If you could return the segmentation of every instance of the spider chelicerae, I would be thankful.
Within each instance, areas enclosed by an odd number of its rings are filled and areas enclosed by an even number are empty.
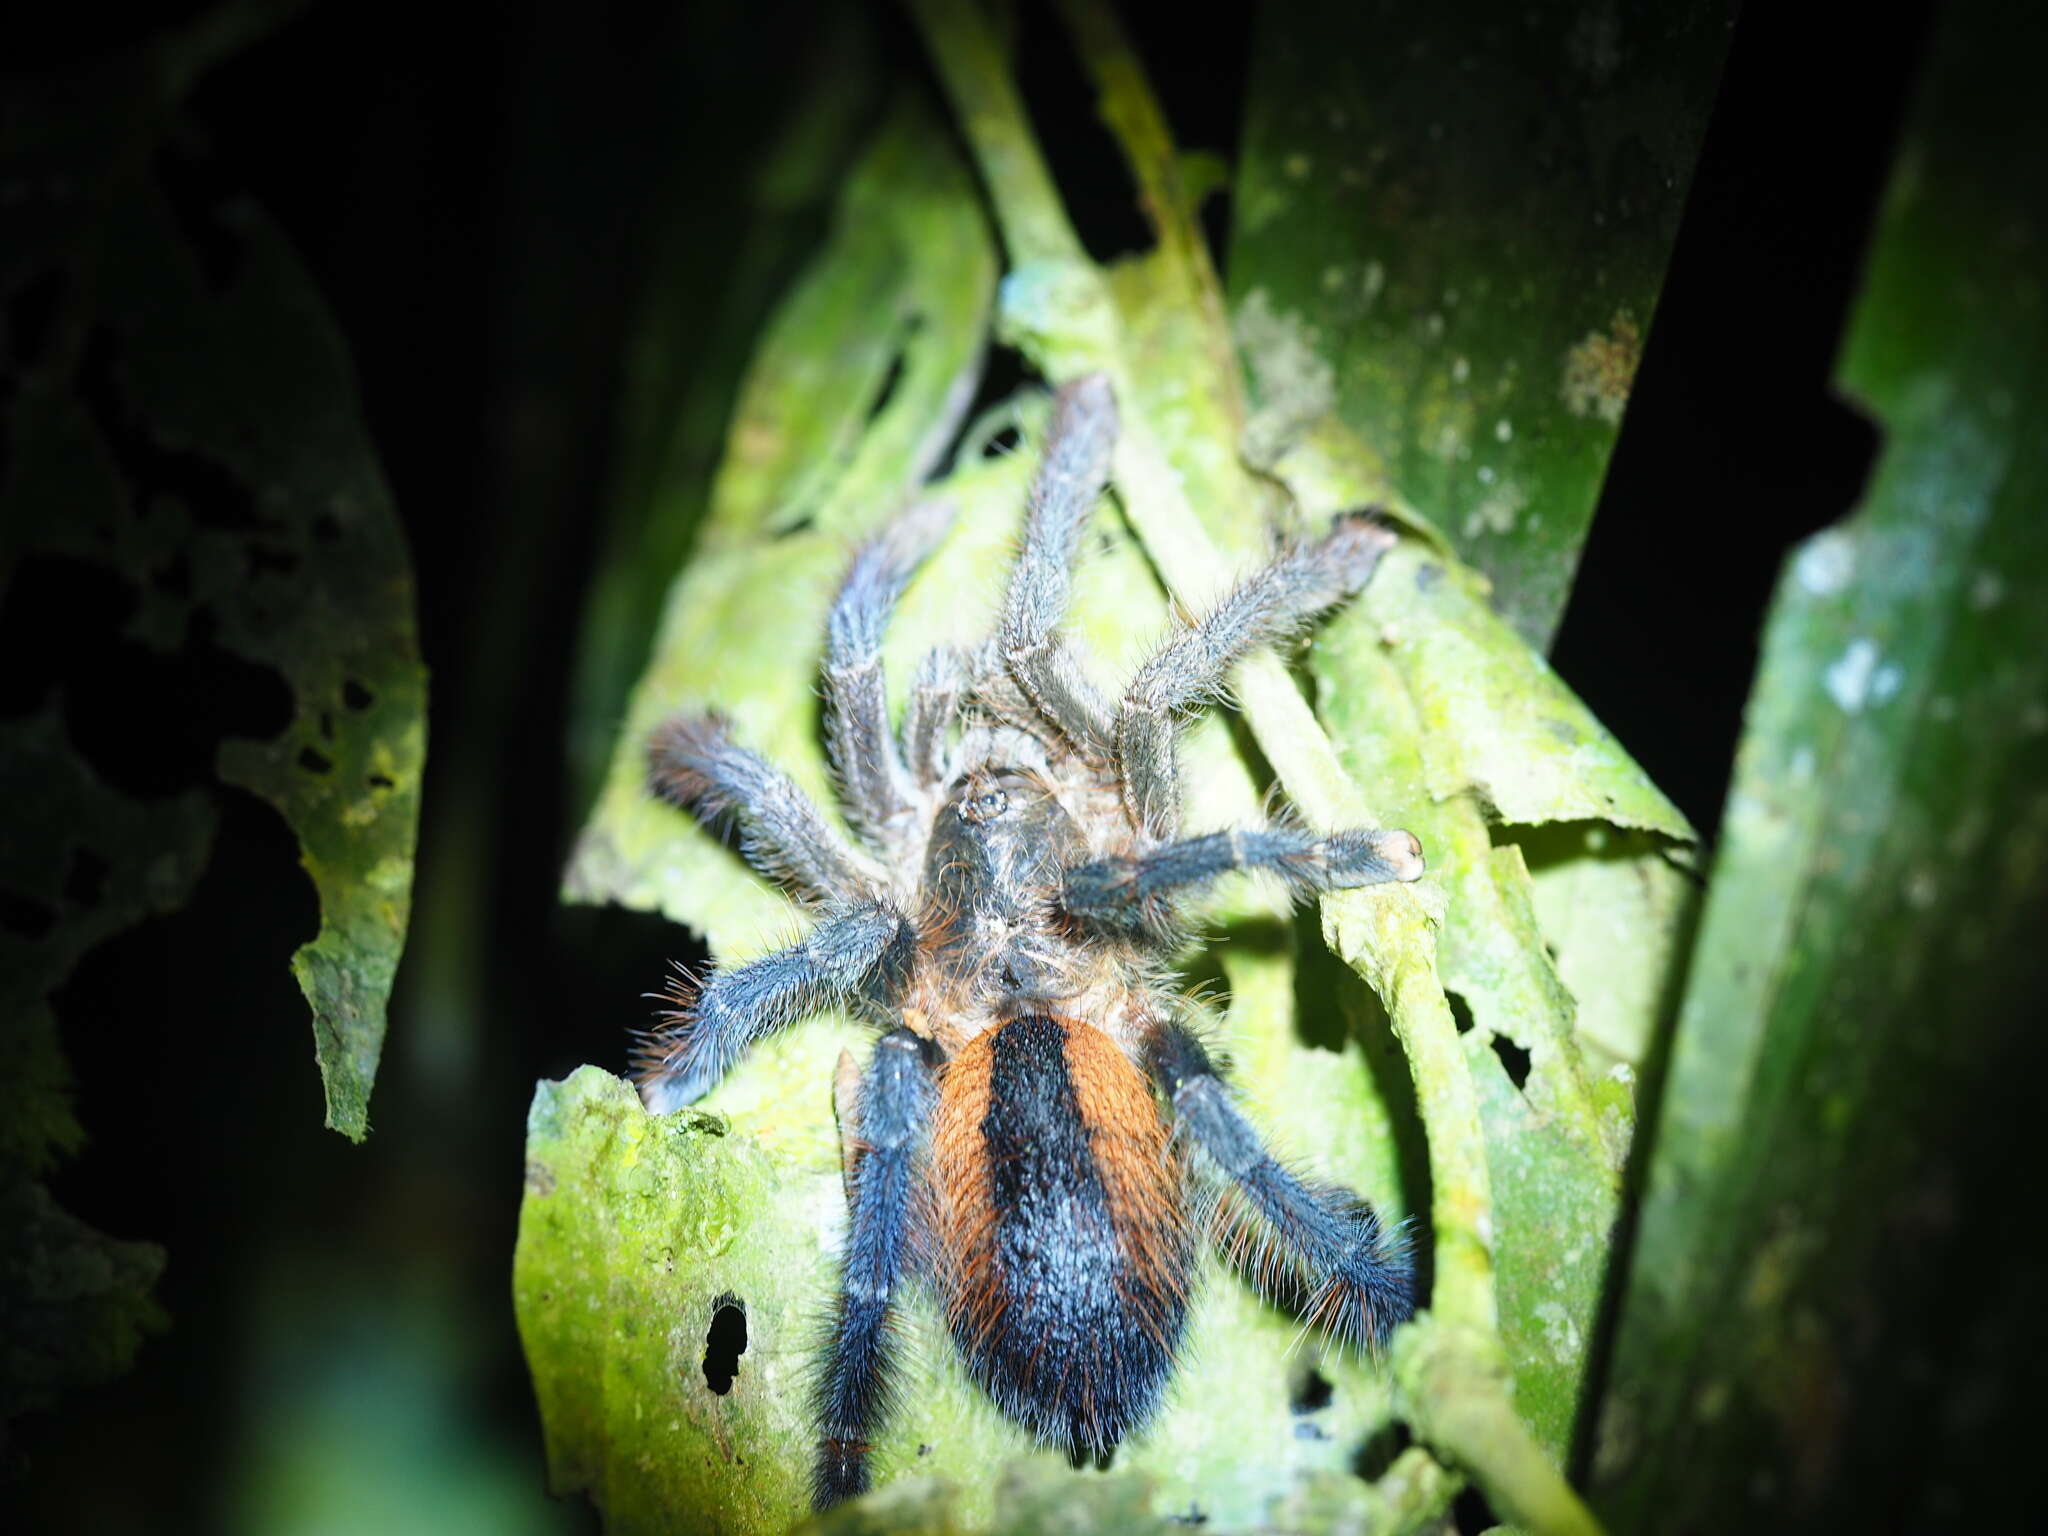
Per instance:
[[[850,1207],[836,1314],[817,1394],[816,1504],[824,1508],[869,1486],[868,1449],[888,1410],[894,1308],[909,1281],[933,1283],[968,1371],[1001,1410],[1046,1442],[1100,1459],[1156,1410],[1183,1337],[1197,1237],[1205,1228],[1234,1250],[1250,1280],[1338,1338],[1371,1348],[1414,1310],[1406,1244],[1348,1189],[1305,1181],[1275,1159],[1222,1083],[1169,968],[1186,939],[1176,911],[1183,898],[1231,870],[1270,871],[1299,893],[1417,878],[1424,863],[1411,833],[1269,825],[1183,836],[1175,734],[1188,712],[1221,692],[1230,667],[1254,647],[1285,638],[1362,587],[1393,536],[1369,517],[1345,516],[1320,541],[1292,545],[1156,651],[1113,705],[1092,687],[1060,630],[1073,566],[1118,433],[1109,383],[1092,375],[1060,390],[996,632],[972,657],[938,649],[922,661],[899,733],[890,724],[879,648],[896,599],[947,523],[936,506],[917,506],[857,552],[831,610],[823,676],[829,741],[851,845],[783,773],[736,742],[715,715],[680,715],[658,728],[648,745],[653,792],[708,819],[735,818],[745,854],[817,913],[804,942],[672,990],[673,1007],[635,1055],[644,1103],[663,1113],[708,1092],[755,1040],[825,1008],[849,1009],[883,1031],[864,1072],[843,1061],[836,1089]]]

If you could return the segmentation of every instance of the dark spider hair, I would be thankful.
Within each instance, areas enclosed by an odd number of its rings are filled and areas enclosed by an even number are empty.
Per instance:
[[[1098,1459],[1146,1423],[1159,1403],[1183,1335],[1196,1240],[1189,1143],[1225,1191],[1223,1228],[1254,1282],[1342,1340],[1373,1347],[1414,1310],[1406,1243],[1349,1190],[1305,1182],[1280,1164],[1232,1101],[1171,983],[1179,898],[1231,870],[1271,871],[1299,893],[1419,877],[1422,851],[1411,833],[1269,825],[1183,837],[1175,734],[1184,715],[1221,692],[1229,668],[1254,647],[1285,638],[1362,587],[1394,536],[1370,517],[1345,516],[1322,540],[1290,546],[1151,656],[1113,706],[1092,688],[1059,630],[1086,521],[1105,482],[1118,421],[1108,381],[1091,375],[1061,389],[996,633],[974,657],[934,650],[921,665],[899,733],[889,722],[879,647],[895,601],[948,522],[937,506],[917,506],[858,551],[831,610],[824,674],[829,740],[844,808],[861,846],[850,846],[784,774],[737,743],[714,715],[677,716],[648,743],[653,792],[704,817],[736,818],[747,857],[818,911],[804,942],[675,990],[674,1006],[635,1057],[644,1103],[658,1113],[692,1102],[716,1084],[754,1040],[824,1008],[847,1008],[884,1031],[865,1072],[842,1071],[837,1092],[850,1212],[829,1361],[818,1390],[817,1505],[827,1507],[868,1487],[868,1446],[886,1416],[897,1288],[916,1275],[935,1283],[968,1371],[1003,1411],[1045,1441]]]

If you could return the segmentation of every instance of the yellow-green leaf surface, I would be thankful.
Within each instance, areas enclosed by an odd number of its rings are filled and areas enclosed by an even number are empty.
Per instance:
[[[2048,442],[2048,171],[2016,146],[2048,142],[2036,67],[2048,40],[2039,14],[1970,3],[1944,13],[1882,211],[1836,377],[1882,430],[1883,448],[1861,508],[1797,548],[1779,578],[1672,1053],[1597,1441],[1596,1491],[1617,1524],[1639,1529],[1683,1508],[1696,1528],[1934,1529],[2000,1501],[2033,1399],[2018,1372],[2042,1358],[2031,1128],[2037,1116],[2048,903]]]
[[[291,723],[273,740],[229,740],[218,755],[219,776],[270,801],[293,829],[321,905],[321,930],[292,963],[310,1007],[330,1126],[360,1140],[384,1034],[386,1001],[406,930],[424,743],[424,675],[416,649],[410,569],[394,511],[360,420],[345,352],[310,282],[277,233],[249,203],[181,188],[175,212],[151,166],[152,145],[196,61],[177,37],[7,122],[12,174],[25,195],[10,200],[0,238],[0,282],[57,284],[45,353],[30,366],[12,420],[15,457],[5,495],[9,555],[59,555],[109,566],[139,594],[127,635],[148,646],[173,651],[203,631],[234,656],[275,670],[292,692]],[[203,52],[239,35],[232,27],[195,33]]]
[[[537,1094],[516,1285],[524,1335],[543,1406],[557,1488],[588,1488],[615,1530],[663,1529],[687,1516],[714,1530],[778,1529],[802,1512],[811,1433],[807,1405],[844,1217],[829,1085],[838,1051],[866,1049],[866,1032],[824,1019],[762,1044],[705,1102],[723,1121],[646,1117],[624,1084],[593,1069]],[[1296,1324],[1256,1302],[1236,1278],[1214,1267],[1201,1281],[1188,1361],[1167,1411],[1150,1434],[1118,1454],[1118,1473],[1143,1472],[1145,1495],[1162,1512],[1198,1508],[1227,1529],[1252,1528],[1310,1473],[1335,1475],[1388,1418],[1387,1385],[1369,1362],[1300,1346]],[[1232,1001],[1221,1027],[1257,1108],[1316,1166],[1371,1192],[1391,1216],[1402,1211],[1391,1128],[1356,1044],[1305,1053],[1293,1044],[1294,960],[1280,913],[1252,894],[1218,911],[1220,974]],[[825,604],[846,556],[844,542],[798,534],[753,545],[691,568],[682,590],[695,595],[664,654],[676,667],[752,652],[744,689],[694,694],[731,712],[744,738],[761,744],[827,803],[814,682]],[[1063,1459],[1037,1451],[964,1380],[939,1322],[924,1309],[911,1317],[911,1385],[878,1453],[884,1478],[936,1477],[954,1486],[947,1518],[989,1528],[995,1469],[1023,1459],[1065,1471]],[[923,646],[976,641],[989,623],[1021,516],[1028,455],[971,460],[934,490],[956,509],[954,530],[907,592],[887,649],[898,690]],[[647,897],[706,933],[722,960],[799,930],[802,919],[680,813],[654,806]],[[1141,556],[1105,506],[1099,542],[1078,574],[1077,612],[1107,681],[1132,665],[1166,622],[1166,605]],[[1192,742],[1196,818],[1219,823],[1255,815],[1259,797],[1218,724]],[[730,1394],[712,1394],[697,1369],[718,1297],[746,1302],[750,1345]],[[1314,1366],[1332,1386],[1327,1407],[1296,1417],[1290,1403]],[[800,642],[760,641],[797,612],[809,618]],[[1245,1404],[1245,1417],[1220,1418],[1208,1409],[1219,1399]],[[670,1254],[655,1268],[634,1257],[652,1243]],[[591,1205],[636,1216],[590,1216]]]
[[[1448,898],[1437,952],[1441,982],[1456,1004],[1488,1162],[1498,1322],[1521,1415],[1560,1464],[1572,1454],[1634,1125],[1634,1074],[1669,1015],[1697,888],[1685,867],[1693,830],[1537,654],[1561,611],[1662,276],[1725,40],[1725,13],[1620,18],[1549,5],[1498,14],[1392,5],[1273,12],[1259,24],[1229,268],[1234,324],[1252,388],[1244,451],[1310,507],[1389,503],[1418,536],[1391,555],[1357,609],[1334,623],[1312,657],[1321,713],[1380,818],[1417,830]]]
[[[810,1443],[807,1397],[843,1214],[828,1083],[840,1048],[864,1049],[864,1034],[827,1019],[763,1044],[705,1103],[724,1123],[646,1118],[621,1084],[593,1072],[539,1090],[516,1286],[530,1361],[541,1393],[557,1487],[587,1487],[616,1529],[655,1529],[688,1517],[716,1529],[777,1529],[801,1512]],[[706,935],[720,960],[742,958],[799,930],[801,918],[684,815],[646,802],[641,755],[646,730],[670,710],[712,705],[829,805],[814,686],[826,604],[857,532],[904,505],[916,464],[910,433],[881,453],[871,430],[851,445],[822,428],[774,442],[773,473],[758,472],[755,433],[779,403],[757,370],[714,493],[715,524],[676,586],[666,626],[570,876],[574,892],[654,906]],[[1323,1353],[1219,1267],[1202,1278],[1187,1367],[1159,1424],[1117,1456],[1117,1473],[1160,1513],[1198,1509],[1228,1529],[1257,1527],[1277,1497],[1304,1493],[1312,1476],[1337,1476],[1388,1417],[1387,1383],[1370,1361]],[[1336,1028],[1317,1052],[1294,1045],[1295,963],[1282,912],[1252,892],[1214,912],[1225,929],[1214,974],[1231,998],[1221,1029],[1253,1102],[1313,1166],[1365,1188],[1393,1217],[1403,1211],[1391,1127],[1361,1049]],[[922,648],[979,641],[993,617],[1032,465],[1029,452],[975,455],[927,492],[954,508],[953,530],[905,595],[886,653],[899,697]],[[966,1383],[934,1318],[913,1317],[913,1383],[879,1453],[885,1478],[941,1478],[956,1488],[946,1519],[988,1526],[997,1467],[1022,1460],[1071,1478],[1062,1459],[1037,1451]],[[1144,559],[1107,504],[1077,581],[1076,616],[1108,685],[1125,675],[1166,625],[1167,605]],[[849,317],[814,297],[851,288],[861,250],[844,240],[828,246],[763,340],[776,379],[800,378],[862,348],[848,341]],[[875,208],[929,206],[956,219],[943,272],[956,284],[975,273],[961,242],[981,241],[984,312],[995,274],[982,214],[959,170],[903,157],[873,167]],[[1259,794],[1219,722],[1191,742],[1196,820],[1218,824],[1257,815]],[[731,1393],[713,1394],[695,1368],[719,1296],[746,1300],[750,1343]],[[573,1238],[591,1203],[665,1224],[663,1268],[640,1267],[631,1243]],[[777,537],[777,497],[790,485],[839,510]],[[1327,1405],[1297,1417],[1289,1404],[1314,1367],[1331,1386]],[[1028,395],[1010,411],[1035,438],[1043,401]],[[887,308],[865,301],[853,313],[882,332]],[[1417,1478],[1422,1495],[1448,1499],[1449,1483]],[[701,1236],[707,1200],[725,1236]],[[966,302],[946,323],[987,322]],[[1243,1415],[1216,1416],[1214,1402],[1239,1402]],[[623,1185],[669,1194],[628,1201]],[[650,1368],[649,1336],[669,1352]],[[571,1323],[579,1308],[604,1327]],[[846,488],[863,476],[865,503]]]
[[[860,152],[887,85],[875,69],[871,14],[836,7],[808,37],[795,39],[781,91],[790,113],[748,163],[707,182],[697,157],[675,157],[652,205],[661,215],[636,240],[647,261],[620,382],[618,452],[580,626],[570,698],[571,805],[587,809],[603,779],[628,696],[657,626],[665,594],[700,529],[739,383],[765,317],[810,253],[817,226]],[[723,65],[707,57],[699,67],[715,73]],[[693,123],[703,108],[683,109]]]
[[[841,199],[832,236],[775,314],[741,390],[697,551],[672,588],[652,663],[633,694],[600,799],[580,840],[566,880],[572,898],[657,908],[700,931],[721,956],[774,943],[786,926],[782,901],[764,888],[731,879],[731,856],[719,843],[645,796],[642,746],[652,726],[679,708],[716,706],[733,714],[745,741],[789,768],[820,801],[828,801],[812,697],[826,601],[858,535],[903,509],[957,425],[978,376],[996,275],[994,250],[970,180],[929,118],[907,105],[894,112],[862,157]],[[897,684],[907,679],[898,645]]]
[[[1491,1177],[1499,1325],[1516,1384],[1516,1405],[1550,1454],[1561,1461],[1571,1450],[1633,1127],[1632,1073],[1604,1056],[1589,1064],[1575,996],[1550,951],[1541,899],[1521,848],[1489,817],[1505,800],[1522,820],[1583,836],[1588,805],[1613,805],[1679,833],[1686,824],[1534,654],[1475,598],[1475,577],[1420,542],[1406,542],[1389,557],[1357,608],[1333,621],[1312,654],[1321,712],[1352,771],[1389,819],[1418,832],[1448,898],[1437,957],[1443,985],[1465,1010],[1461,1045],[1476,1092]],[[1610,936],[1670,951],[1674,936],[1669,911],[1624,911]],[[1662,991],[1616,1006],[1619,1033],[1647,1037],[1665,997]],[[1582,886],[1592,878],[1576,847],[1555,866]],[[1488,698],[1503,702],[1497,740],[1481,740]],[[1601,910],[1566,901],[1565,918]],[[1512,1059],[1525,1076],[1518,1086],[1505,1064]]]
[[[1287,1154],[1356,1185],[1392,1215],[1428,1194],[1437,1274],[1430,1315],[1396,1340],[1394,1381],[1367,1361],[1323,1356],[1332,1406],[1298,1419],[1287,1410],[1305,1368],[1292,1327],[1224,1274],[1208,1274],[1172,1407],[1115,1462],[1148,1478],[1153,1512],[1198,1513],[1221,1528],[1418,1528],[1472,1472],[1501,1512],[1533,1529],[1586,1531],[1589,1521],[1558,1475],[1578,1407],[1631,1120],[1627,1079],[1590,1068],[1538,913],[1578,907],[1557,877],[1609,832],[1645,860],[1690,841],[1690,828],[1488,603],[1486,587],[1412,509],[1412,530],[1362,602],[1310,648],[1324,730],[1276,658],[1254,658],[1237,681],[1259,753],[1212,723],[1191,742],[1192,826],[1251,817],[1269,770],[1313,821],[1414,826],[1438,871],[1426,885],[1330,898],[1319,938],[1252,893],[1218,906],[1212,956],[1196,973],[1224,986],[1237,1082]],[[589,1488],[622,1529],[682,1507],[713,1527],[747,1529],[797,1507],[808,1435],[800,1388],[817,1340],[783,1323],[793,1286],[821,1313],[841,1214],[826,1081],[847,1027],[827,1021],[763,1046],[705,1104],[728,1121],[661,1128],[606,1077],[541,1087],[522,1239],[520,1305],[561,1483]],[[1160,240],[1152,251],[1102,270],[1081,254],[1022,117],[998,40],[966,11],[932,3],[916,14],[990,192],[1009,258],[997,329],[1054,381],[1097,367],[1114,379],[1125,427],[1115,466],[1120,512],[1082,568],[1076,622],[1114,682],[1167,615],[1162,586],[1195,609],[1260,558],[1273,534],[1385,496],[1379,455],[1332,418],[1293,436],[1262,478],[1241,452],[1252,429],[1233,339],[1178,157],[1131,53],[1104,12],[1075,4],[1066,17]],[[854,504],[813,465],[862,459],[821,425],[755,486],[741,418],[713,500],[731,512],[684,570],[601,803],[571,869],[572,892],[657,907],[703,931],[722,960],[790,936],[797,920],[715,840],[646,799],[640,755],[646,732],[667,710],[715,705],[822,801],[827,793],[813,685],[824,608],[853,531],[823,518],[776,537],[775,485],[800,487],[815,505]],[[916,1381],[883,1449],[885,1487],[831,1522],[848,1530],[984,1526],[1000,1467],[1026,1452],[1019,1435],[970,1392],[928,1315],[916,1321]],[[1030,463],[966,456],[934,495],[955,507],[954,530],[907,593],[888,656],[899,693],[918,646],[973,641],[986,626]],[[716,1164],[789,1180],[771,1199],[741,1184],[729,1250],[682,1234],[657,1275],[598,1239],[558,1254],[580,1217],[549,1202],[608,1201],[653,1136]],[[717,1303],[765,1284],[761,1358],[721,1396],[692,1373]],[[849,281],[820,263],[771,329],[764,356],[817,347],[865,355],[806,307],[806,293]],[[1609,923],[1669,956],[1672,905],[1607,901]],[[1355,1470],[1396,1410],[1426,1442],[1367,1482]],[[668,1373],[651,1389],[608,1387],[621,1352],[646,1369],[646,1327],[661,1327]],[[1640,985],[1608,1034],[1641,1041],[1665,992]],[[1072,1474],[1040,1455],[1034,1478],[1077,1478],[1075,1498],[1111,1497],[1098,1474]],[[1493,1047],[1497,1038],[1527,1051],[1532,1070],[1518,1090]],[[1562,838],[1533,878],[1520,840],[1552,829]],[[563,1133],[567,1100],[604,1105]],[[955,1495],[919,1491],[918,1474],[959,1485]],[[573,1298],[538,1275],[584,1276]],[[1444,986],[1473,1020],[1459,1035]],[[781,376],[823,364],[785,355]]]

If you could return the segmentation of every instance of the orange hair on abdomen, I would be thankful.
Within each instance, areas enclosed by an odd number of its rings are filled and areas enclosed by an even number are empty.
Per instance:
[[[1182,1165],[1144,1077],[1107,1036],[1084,1022],[1034,1014],[1012,1019],[974,1039],[944,1070],[932,1144],[931,1178],[936,1269],[953,1332],[977,1380],[1005,1407],[1050,1441],[1101,1448],[1114,1443],[1151,1415],[1183,1330],[1191,1242]]]

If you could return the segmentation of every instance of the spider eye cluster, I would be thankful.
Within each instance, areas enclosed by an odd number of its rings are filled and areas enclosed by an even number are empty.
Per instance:
[[[1009,810],[1009,795],[1000,785],[970,793],[960,801],[959,814],[962,820],[974,825],[981,825],[999,818]]]

